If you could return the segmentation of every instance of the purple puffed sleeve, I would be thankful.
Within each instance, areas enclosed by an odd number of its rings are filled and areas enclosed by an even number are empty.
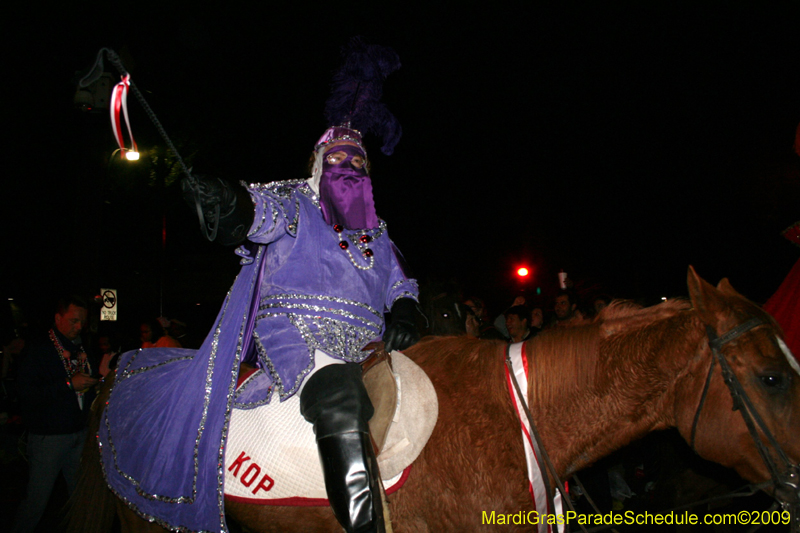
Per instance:
[[[291,201],[291,193],[293,189],[282,182],[273,182],[266,184],[243,184],[250,194],[254,204],[254,220],[247,236],[249,240],[262,244],[268,244],[276,240],[290,230],[288,221],[293,217],[297,205]]]
[[[395,301],[401,298],[409,298],[419,302],[419,290],[417,281],[415,279],[408,277],[408,269],[406,265],[403,256],[393,243],[391,243],[393,264],[390,272],[390,276],[386,298],[386,308],[390,310]]]

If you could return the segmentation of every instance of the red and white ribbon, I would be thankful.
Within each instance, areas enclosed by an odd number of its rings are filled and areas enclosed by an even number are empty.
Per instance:
[[[123,159],[127,150],[124,145],[120,117],[121,111],[124,116],[132,147],[129,151],[138,152],[137,146],[133,137],[129,121],[127,102],[127,97],[130,85],[130,75],[126,74],[118,84],[112,90],[110,106],[110,115],[113,134],[119,146]]]
[[[514,374],[524,398],[519,398],[510,376],[508,367],[505,368],[506,377],[511,397],[520,421],[524,447],[526,458],[530,492],[533,500],[534,508],[538,514],[538,533],[553,533],[554,529],[552,525],[547,524],[548,520],[543,516],[545,513],[549,515],[563,515],[562,495],[559,490],[555,489],[554,501],[555,509],[550,508],[546,491],[532,441],[530,424],[524,410],[523,401],[527,406],[528,386],[528,360],[525,350],[525,341],[509,345],[509,356]],[[558,530],[562,530],[564,525],[560,525]],[[555,520],[555,516],[551,516],[551,520]]]

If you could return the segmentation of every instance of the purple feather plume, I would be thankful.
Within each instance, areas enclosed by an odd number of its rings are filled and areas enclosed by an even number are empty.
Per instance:
[[[380,150],[387,155],[391,155],[402,134],[402,130],[398,121],[381,101],[383,83],[387,76],[400,67],[399,57],[392,48],[366,44],[361,37],[353,37],[342,51],[344,63],[334,75],[331,94],[326,103],[325,115],[330,125],[335,127],[350,121],[351,127],[364,133],[370,132],[381,137],[384,143]]]

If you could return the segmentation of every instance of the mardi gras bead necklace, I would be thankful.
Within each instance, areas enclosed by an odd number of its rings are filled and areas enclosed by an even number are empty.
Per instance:
[[[60,358],[67,375],[67,385],[74,390],[72,383],[72,376],[76,373],[80,372],[88,374],[91,374],[91,368],[85,351],[80,347],[78,353],[74,359],[71,359],[56,335],[52,328],[49,332],[49,336]],[[79,397],[83,396],[84,392],[80,392],[76,391]]]

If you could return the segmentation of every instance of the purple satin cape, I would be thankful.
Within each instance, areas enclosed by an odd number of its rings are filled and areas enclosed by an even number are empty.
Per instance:
[[[265,246],[253,246],[254,257],[247,258],[207,338],[199,350],[156,348],[129,352],[121,356],[109,401],[101,421],[98,438],[106,480],[110,488],[141,516],[170,529],[184,531],[227,532],[224,514],[224,448],[240,360],[246,358],[252,350],[252,333],[257,309]],[[239,255],[249,255],[241,249]]]

